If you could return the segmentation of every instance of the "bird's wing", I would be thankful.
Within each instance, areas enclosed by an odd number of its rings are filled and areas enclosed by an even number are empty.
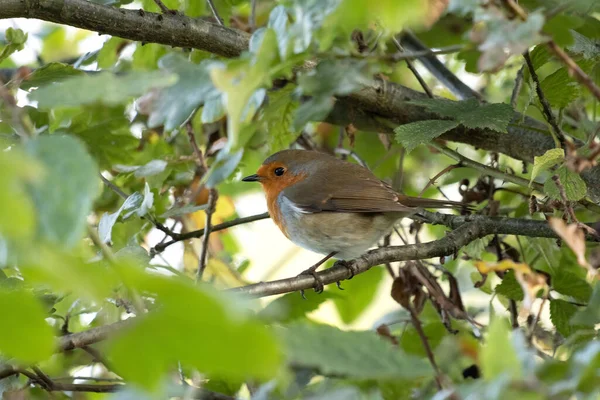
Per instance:
[[[324,211],[341,212],[415,212],[416,209],[400,203],[401,196],[393,190],[390,186],[373,175],[369,170],[354,164],[346,163],[330,175],[328,171],[321,171],[283,190],[282,195],[292,202],[294,206],[305,212],[320,212]]]

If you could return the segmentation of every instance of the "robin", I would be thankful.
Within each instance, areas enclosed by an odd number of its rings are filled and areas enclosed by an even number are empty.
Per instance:
[[[362,255],[390,230],[399,219],[417,213],[420,208],[457,208],[466,207],[463,203],[412,197],[399,194],[389,185],[378,178],[368,169],[321,152],[304,150],[283,150],[268,157],[255,174],[242,178],[243,182],[260,182],[265,193],[270,216],[286,237],[299,246],[317,253],[326,254],[325,258],[301,273],[312,275],[315,280],[315,292],[323,291],[323,283],[315,271],[319,266],[332,257],[344,262]]]

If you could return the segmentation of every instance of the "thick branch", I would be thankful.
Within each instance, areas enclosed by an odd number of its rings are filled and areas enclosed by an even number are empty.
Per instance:
[[[0,18],[34,18],[77,27],[136,41],[159,43],[176,47],[195,48],[226,57],[235,57],[248,48],[249,37],[246,33],[217,25],[202,19],[192,19],[181,15],[161,14],[116,8],[81,0],[1,0],[0,5]],[[421,99],[426,95],[396,84],[382,81],[374,81],[360,90],[344,98],[339,98],[333,111],[328,117],[328,121],[344,126],[351,124],[362,130],[381,132],[391,132],[390,128],[378,122],[377,117],[385,117],[398,124],[440,118],[422,107],[407,105],[407,101]],[[444,139],[468,144],[481,149],[503,153],[517,159],[529,162],[555,146],[543,123],[516,113],[506,135],[489,130],[469,129],[458,127],[444,134]],[[600,201],[600,166],[582,173],[594,201]]]

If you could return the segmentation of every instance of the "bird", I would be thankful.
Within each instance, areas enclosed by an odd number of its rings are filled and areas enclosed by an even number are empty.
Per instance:
[[[271,218],[285,236],[295,244],[313,252],[326,255],[323,259],[299,275],[311,274],[315,281],[314,291],[323,292],[323,281],[316,273],[316,269],[328,259],[333,258],[350,268],[347,261],[361,256],[391,230],[398,220],[416,213],[424,208],[463,208],[466,204],[459,202],[412,197],[398,193],[387,183],[378,178],[368,169],[360,165],[346,161],[320,151],[290,149],[277,152],[266,158],[255,174],[244,177],[242,181],[260,183],[265,194],[268,210]]]

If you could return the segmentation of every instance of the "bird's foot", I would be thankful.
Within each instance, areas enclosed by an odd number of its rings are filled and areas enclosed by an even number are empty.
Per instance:
[[[324,282],[319,276],[316,271],[316,268],[311,267],[304,271],[299,274],[298,276],[307,275],[309,275],[313,277],[315,281],[313,288],[314,288],[315,292],[319,294],[323,292],[324,288]],[[302,297],[306,299],[305,295],[304,294],[304,290],[301,290],[301,293]]]
[[[337,260],[333,267],[340,266],[341,266],[347,269],[351,274],[349,278],[347,278],[348,280],[352,279],[355,275],[359,274],[360,272],[354,263],[350,261],[341,260]]]

